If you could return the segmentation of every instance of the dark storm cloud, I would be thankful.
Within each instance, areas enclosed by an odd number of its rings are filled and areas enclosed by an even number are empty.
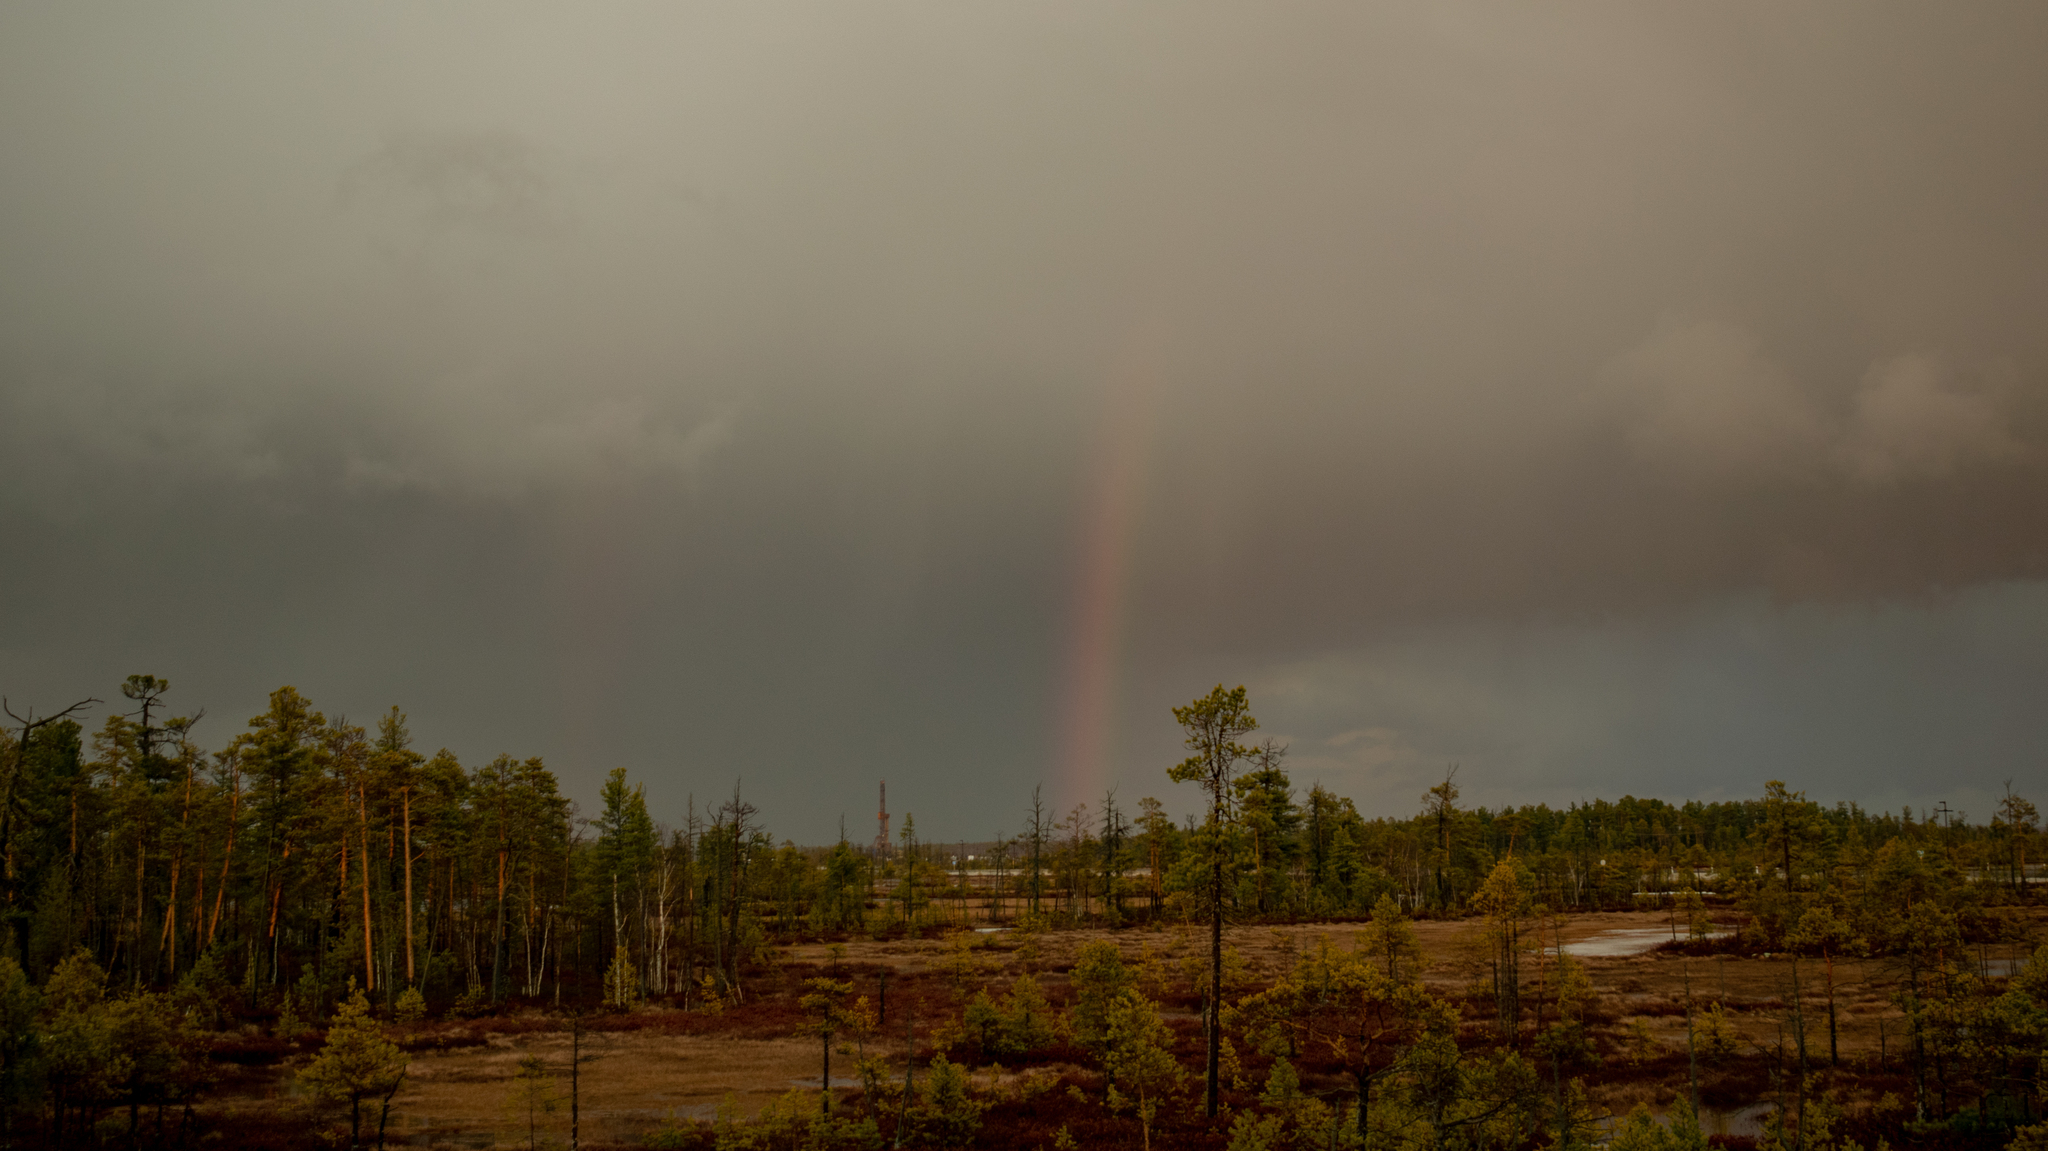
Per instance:
[[[1281,8],[945,6],[332,9],[15,7],[0,18],[0,564],[0,664],[17,694],[81,693],[150,669],[217,716],[251,711],[278,681],[358,715],[401,701],[423,737],[471,754],[544,752],[581,788],[615,762],[647,775],[669,809],[745,775],[795,835],[821,837],[886,774],[932,818],[984,833],[1051,763],[1101,460],[1146,461],[1122,623],[1126,693],[1117,777],[1154,791],[1164,705],[1222,677],[1260,684],[1308,761],[1405,764],[1386,797],[1402,809],[1419,765],[1463,752],[1512,795],[1697,789],[1698,760],[1674,749],[1719,729],[1732,756],[1906,722],[1818,701],[1763,722],[1758,695],[1717,691],[1678,721],[1616,685],[1651,667],[1769,682],[1803,651],[1837,683],[1853,663],[1915,667],[1918,627],[2030,630],[2048,507],[2048,210],[2048,20],[2036,6]],[[1953,699],[2048,683],[2034,661],[1984,657],[1886,687],[1962,740]],[[1146,421],[1112,420],[1114,366],[1144,330],[1161,392]],[[2000,710],[1975,758],[2009,775],[2044,733]],[[1876,790],[1925,798],[1901,752]],[[1748,628],[1776,638],[1744,649],[1715,640]]]

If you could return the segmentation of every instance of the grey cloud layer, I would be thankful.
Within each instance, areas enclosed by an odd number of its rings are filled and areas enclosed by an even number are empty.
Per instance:
[[[1606,371],[1622,402],[1636,407],[1626,438],[1646,464],[1704,473],[1715,479],[1761,482],[1840,475],[1868,485],[1942,480],[1984,468],[2025,462],[2026,449],[2015,436],[2016,406],[2026,400],[2009,361],[1965,373],[1928,354],[1902,354],[1872,363],[1842,411],[1833,412],[1764,352],[1755,336],[1730,324],[1707,321],[1683,322],[1667,316],[1643,343],[1616,359]]]
[[[1127,631],[1134,701],[1191,669],[1315,667],[1406,630],[1652,617],[1759,594],[1802,603],[1879,601],[2045,576],[2048,304],[2048,17],[2033,5],[1666,9],[1166,5],[963,9],[941,5],[370,9],[12,7],[0,24],[0,454],[5,672],[28,688],[100,687],[139,660],[245,708],[271,680],[318,678],[359,713],[399,698],[481,752],[529,743],[593,776],[611,763],[817,787],[857,812],[875,774],[937,782],[965,761],[1023,779],[1047,763],[1092,464],[1103,455],[1112,366],[1139,329],[1163,333]],[[1332,715],[1330,736],[1376,724]]]

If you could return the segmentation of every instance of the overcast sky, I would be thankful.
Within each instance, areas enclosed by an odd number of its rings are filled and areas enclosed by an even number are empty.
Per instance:
[[[587,807],[608,768],[626,766],[665,820],[740,780],[777,832],[804,841],[871,834],[876,780],[935,837],[1016,832],[1034,783],[1054,802],[1175,795],[1173,703],[1240,681],[1303,785],[1318,779],[1374,814],[1407,815],[1450,763],[1475,802],[1753,796],[1768,778],[1875,807],[1950,801],[1982,819],[1995,790],[2048,783],[2048,7],[2038,4],[1214,4],[5,5],[0,16],[0,685],[16,707],[111,695],[129,672],[161,674],[217,747],[283,682],[358,722],[398,703],[426,750],[544,756]]]

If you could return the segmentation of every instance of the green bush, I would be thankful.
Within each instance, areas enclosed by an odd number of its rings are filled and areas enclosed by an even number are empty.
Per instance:
[[[906,1134],[912,1144],[928,1144],[940,1147],[963,1147],[969,1145],[980,1128],[985,1106],[969,1097],[965,1070],[939,1055],[931,1063],[929,1076],[919,1086],[919,1103],[905,1116]]]

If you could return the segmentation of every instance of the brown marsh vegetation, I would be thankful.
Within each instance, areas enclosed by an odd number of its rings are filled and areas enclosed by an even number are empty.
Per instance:
[[[834,1109],[841,1114],[896,1113],[911,1036],[921,1072],[938,1055],[959,1058],[972,1093],[987,1106],[973,1145],[988,1148],[1054,1146],[1062,1128],[1085,1146],[1138,1145],[1138,1121],[1105,1109],[1102,1068],[1060,1023],[1046,1048],[982,1062],[949,1041],[974,993],[1000,992],[1021,975],[1034,975],[1053,1010],[1070,1013],[1077,997],[1074,972],[1084,948],[1111,944],[1129,971],[1164,970],[1156,991],[1182,1063],[1200,1066],[1199,1004],[1184,973],[1199,969],[1204,939],[1189,926],[1120,929],[893,936],[791,945],[751,972],[748,1002],[713,1012],[654,1002],[586,1019],[579,1083],[580,1143],[590,1147],[719,1144],[721,1120],[750,1120],[787,1105],[791,1091],[815,1101],[821,1058],[798,1001],[809,978],[835,977],[889,1011],[861,1041],[887,1068],[878,1099],[864,1098],[851,1050],[834,1056]],[[1593,1138],[1641,1104],[1663,1117],[1685,1106],[1696,1081],[1706,1136],[1716,1144],[1747,1148],[1768,1137],[1765,1112],[1780,1102],[1793,1111],[1801,1024],[1814,1097],[1843,1112],[1842,1129],[1902,1125],[1913,1116],[1910,1022],[1897,1004],[1907,973],[1887,959],[1851,958],[1835,963],[1832,1054],[1821,964],[1800,961],[1801,1000],[1793,995],[1793,957],[1741,948],[1738,937],[1692,943],[1666,912],[1597,912],[1556,920],[1544,946],[1572,953],[1591,990],[1582,1012],[1590,1051],[1573,1068]],[[570,1020],[538,1008],[507,1015],[388,1029],[411,1053],[410,1075],[393,1101],[390,1143],[413,1146],[527,1146],[529,1126],[540,1145],[567,1146]],[[1497,1041],[1484,924],[1471,918],[1414,922],[1420,981],[1431,995],[1458,1005],[1458,1043],[1480,1051]],[[1319,948],[1348,952],[1371,946],[1369,922],[1230,927],[1226,993],[1241,997],[1272,986]],[[311,1057],[310,1043],[227,1085],[201,1114],[253,1143],[269,1131],[281,1146],[320,1120],[318,1102],[293,1091],[291,1070]],[[1232,1128],[1203,1121],[1195,1082],[1161,1113],[1157,1135],[1177,1146],[1226,1145]],[[1344,1100],[1354,1085],[1339,1069],[1307,1050],[1296,1059],[1305,1096]],[[1258,1114],[1271,1069],[1246,1058],[1225,1099],[1237,1114]],[[2028,958],[2022,941],[1973,946],[1968,960],[1998,978]],[[546,1072],[545,1101],[531,1117],[520,1106],[520,1061],[537,1058]],[[1541,985],[1545,959],[1531,951],[1523,978]],[[1525,1022],[1520,1045],[1540,1064],[1532,1019]],[[1934,1142],[1971,1142],[1943,1132]]]

